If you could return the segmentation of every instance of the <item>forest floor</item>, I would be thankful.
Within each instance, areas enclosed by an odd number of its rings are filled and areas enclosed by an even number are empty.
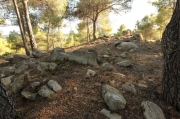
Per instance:
[[[141,101],[151,101],[160,106],[164,113],[166,119],[180,119],[180,113],[174,110],[172,106],[171,106],[163,100],[161,96],[162,88],[162,64],[163,66],[162,54],[160,45],[160,41],[154,42],[135,42],[139,47],[138,51],[132,53],[128,53],[127,58],[120,58],[121,51],[115,48],[114,43],[116,41],[109,41],[107,42],[98,42],[100,43],[92,42],[89,44],[84,45],[65,49],[66,52],[72,51],[78,49],[87,49],[91,48],[96,49],[99,55],[100,59],[102,63],[107,62],[111,64],[115,67],[113,71],[107,71],[102,69],[101,64],[98,66],[82,65],[66,61],[67,62],[58,62],[58,70],[51,72],[50,71],[43,75],[43,77],[54,79],[62,86],[62,90],[54,95],[50,98],[39,98],[34,101],[31,101],[24,98],[19,94],[16,94],[15,97],[16,118],[19,119],[109,119],[99,112],[104,108],[108,109],[102,97],[102,86],[106,84],[110,85],[121,91],[123,95],[127,102],[125,109],[111,112],[116,113],[122,116],[122,119],[144,119],[143,110],[141,107]],[[137,90],[137,94],[133,94],[128,92],[123,91],[121,87],[125,82],[129,82],[133,84]],[[127,59],[133,61],[133,66],[128,68],[121,67],[117,65],[117,61],[118,62]],[[97,75],[89,77],[85,76],[88,69],[96,71]],[[147,88],[139,87],[138,83],[144,84],[148,86]],[[115,74],[120,73],[125,75],[125,77],[121,77]],[[109,55],[109,58],[103,58],[103,55]]]

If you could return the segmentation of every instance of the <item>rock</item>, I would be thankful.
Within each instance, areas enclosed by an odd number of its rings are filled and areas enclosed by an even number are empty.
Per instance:
[[[0,69],[1,76],[2,75],[3,75],[7,77],[8,76],[13,75],[16,69],[14,66],[6,66],[8,67],[4,67]]]
[[[144,84],[138,83],[138,86],[143,88],[147,88],[148,86]]]
[[[128,30],[124,30],[122,33],[122,37],[123,36],[127,37],[132,36],[132,33],[130,29],[126,29]]]
[[[41,82],[32,82],[30,85],[31,88],[34,89],[41,84],[39,83]]]
[[[103,63],[102,66],[103,68],[109,71],[112,71],[114,68],[111,64],[107,63]]]
[[[90,52],[94,54],[97,60],[98,63],[100,61],[100,59],[96,50],[94,49],[88,49],[88,52]]]
[[[3,84],[3,85],[7,87],[8,86],[11,84],[11,79],[13,76],[14,75],[7,77],[6,78],[2,78],[1,81]]]
[[[104,55],[101,57],[105,58],[109,58],[109,55]]]
[[[56,51],[56,53],[52,53],[52,54],[46,57],[46,60],[50,62],[52,62],[60,60],[61,61],[68,60],[69,54],[62,52],[57,53]]]
[[[55,92],[50,89],[45,85],[43,86],[42,86],[40,90],[39,89],[38,94],[42,96],[43,97],[48,97],[53,94],[55,94],[53,93]]]
[[[125,75],[120,73],[113,73],[116,75],[120,76],[121,78],[125,78]]]
[[[106,109],[103,109],[99,112],[104,115],[110,119],[121,119],[123,118],[119,115],[115,113],[113,114],[109,113],[111,112]]]
[[[118,49],[124,51],[128,51],[132,49],[135,49],[135,51],[138,47],[135,43],[131,42],[122,42],[121,44],[116,47]]]
[[[61,90],[62,88],[57,82],[53,80],[49,80],[47,84],[52,90],[53,88],[53,91],[57,92]]]
[[[152,102],[148,101],[144,101],[141,103],[142,109],[143,107],[145,119],[165,119],[163,112],[159,106]]]
[[[60,52],[64,52],[66,51],[62,48],[57,47],[53,49],[50,53],[51,54],[59,54]]]
[[[41,51],[37,50],[33,50],[32,53],[32,54],[34,57],[35,58],[39,58],[43,56],[43,53]]]
[[[21,74],[25,72],[29,67],[26,65],[21,65],[20,67],[15,70],[15,74]]]
[[[53,70],[56,68],[57,64],[53,62],[51,63],[49,63],[48,68],[48,70],[52,71]]]
[[[76,50],[72,52],[67,53],[69,54],[68,59],[70,61],[74,61],[81,64],[97,65],[99,65],[97,63],[98,59],[94,53],[83,50]]]
[[[102,88],[102,97],[103,97],[105,102],[111,111],[112,110],[124,109],[126,105],[126,101],[121,93],[116,89],[108,85],[104,85]]]
[[[16,64],[16,63],[27,60],[29,58],[25,55],[15,54],[17,55],[13,55],[13,59],[12,63]]]
[[[134,34],[133,37],[136,37],[134,38],[138,41],[143,41],[144,38],[143,38],[142,34]]]
[[[123,58],[127,58],[127,52],[124,52],[119,55]]]
[[[20,77],[14,79],[13,83],[12,84],[12,92],[17,93],[19,93],[17,92],[23,88],[24,80],[25,75],[21,75]]]
[[[135,94],[137,93],[136,89],[135,89],[134,85],[133,85],[130,83],[127,82],[123,84],[122,87],[123,90],[131,92]]]
[[[22,90],[21,95],[27,99],[31,100],[35,100],[36,98],[37,93],[34,93],[23,91]]]
[[[125,60],[123,61],[117,63],[117,64],[122,67],[131,67],[133,63],[131,63],[133,62],[129,60]]]
[[[45,72],[43,71],[48,70],[48,67],[49,63],[47,62],[39,62],[38,67],[37,65],[37,70],[42,71],[40,72]]]
[[[90,69],[88,69],[86,75],[90,77],[91,76],[95,76],[96,74],[96,72]]]

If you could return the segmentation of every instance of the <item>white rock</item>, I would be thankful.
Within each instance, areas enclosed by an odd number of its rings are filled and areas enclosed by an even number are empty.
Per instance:
[[[110,119],[119,119],[123,118],[119,115],[115,113],[113,114],[109,113],[111,112],[105,109],[103,109],[99,112],[104,115]]]
[[[152,102],[148,101],[143,101],[141,104],[142,107],[144,111],[144,115],[146,119],[166,119],[164,116],[163,112],[159,106]]]
[[[109,58],[109,55],[103,55],[103,58]]]
[[[91,76],[95,76],[96,74],[96,72],[90,69],[88,69],[86,75],[90,77]]]
[[[120,76],[121,78],[125,78],[125,75],[120,73],[113,73],[116,75]]]
[[[128,51],[132,49],[135,49],[135,51],[138,47],[135,43],[131,42],[122,42],[121,44],[116,47],[118,49],[124,51]]]
[[[108,85],[104,85],[102,88],[102,97],[103,97],[105,102],[111,111],[112,110],[124,109],[126,105],[126,101],[121,93],[116,89]]]
[[[43,86],[42,86],[40,90],[39,89],[38,94],[42,96],[43,97],[48,97],[53,94],[55,94],[53,93],[55,92],[50,89],[45,85]]]
[[[53,88],[53,91],[57,92],[61,90],[62,88],[57,82],[53,80],[49,80],[47,84],[52,90]]]
[[[34,93],[23,91],[22,90],[21,95],[27,99],[31,100],[35,100],[36,98],[37,93]]]

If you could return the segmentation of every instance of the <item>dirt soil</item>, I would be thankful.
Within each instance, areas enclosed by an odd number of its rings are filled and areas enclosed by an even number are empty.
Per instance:
[[[99,112],[104,108],[108,109],[102,97],[102,86],[105,84],[111,85],[121,91],[123,95],[127,102],[126,108],[121,110],[110,112],[113,113],[117,113],[122,116],[122,119],[144,119],[143,110],[141,107],[141,101],[151,101],[155,103],[162,108],[165,115],[166,119],[180,119],[180,113],[176,111],[168,104],[162,99],[161,94],[162,89],[161,85],[162,75],[162,67],[163,63],[161,50],[160,45],[160,41],[154,42],[136,42],[139,47],[138,51],[130,53],[128,53],[127,58],[121,58],[120,54],[123,52],[115,48],[114,43],[117,41],[111,40],[103,42],[99,41],[93,42],[84,45],[65,49],[66,52],[72,51],[78,49],[87,49],[92,48],[97,50],[99,56],[102,63],[107,62],[111,64],[115,67],[113,71],[106,71],[101,67],[101,63],[99,66],[82,65],[72,62],[65,61],[61,62],[62,61],[56,62],[58,66],[55,71],[48,71],[42,75],[41,75],[36,72],[31,71],[31,74],[38,74],[41,79],[53,79],[57,81],[62,87],[61,91],[53,95],[49,98],[43,98],[39,96],[35,101],[31,101],[24,98],[19,94],[14,95],[16,112],[16,118],[19,119],[109,119]],[[135,87],[137,90],[137,94],[133,94],[128,92],[123,91],[121,87],[124,82],[129,82],[135,85]],[[133,61],[133,66],[128,68],[121,67],[116,64],[120,61],[128,59]],[[97,75],[89,77],[85,76],[88,69],[96,71]],[[138,86],[138,83],[144,84],[148,86],[148,88],[143,88]],[[125,77],[118,76],[114,73],[120,73],[125,75]],[[105,54],[111,56],[108,58],[102,58]]]

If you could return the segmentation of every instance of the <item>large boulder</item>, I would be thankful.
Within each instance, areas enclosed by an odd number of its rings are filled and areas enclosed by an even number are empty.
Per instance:
[[[138,47],[135,43],[131,42],[122,42],[121,44],[116,47],[118,49],[124,51],[129,51],[133,49],[135,50],[139,48]]]
[[[14,66],[6,66],[8,67],[4,67],[0,69],[0,72],[1,76],[5,76],[6,77],[14,74],[14,73],[16,69]]]
[[[17,55],[13,55],[13,59],[12,63],[14,63],[14,64],[19,62],[24,61],[28,59],[29,58],[25,55],[15,54]]]
[[[126,101],[121,93],[116,89],[115,88],[108,85],[104,85],[102,88],[102,97],[103,97],[105,102],[111,111],[112,110],[124,109],[126,105]]]
[[[143,38],[142,34],[134,34],[133,37],[138,41],[143,41],[144,38]]]
[[[148,101],[144,101],[141,103],[142,109],[143,107],[145,119],[166,119],[164,116],[163,112],[159,106],[152,102]]]
[[[20,77],[14,79],[13,83],[12,84],[12,92],[17,93],[23,88],[24,81],[25,75],[21,75]]]
[[[68,60],[77,62],[78,63],[82,64],[97,65],[98,58],[93,52],[89,52],[84,50],[76,50],[72,52],[67,53],[69,54],[68,59]]]
[[[57,60],[63,61],[64,60],[68,60],[69,54],[62,52],[57,52],[53,53],[53,52],[48,56],[47,55],[46,60],[50,62],[59,61]]]
[[[26,65],[21,65],[20,67],[15,70],[15,74],[21,74],[25,72],[27,70],[28,70],[29,67]]]
[[[1,81],[2,82],[4,86],[8,87],[11,83],[11,78],[12,80],[13,75],[5,78],[2,78]]]

